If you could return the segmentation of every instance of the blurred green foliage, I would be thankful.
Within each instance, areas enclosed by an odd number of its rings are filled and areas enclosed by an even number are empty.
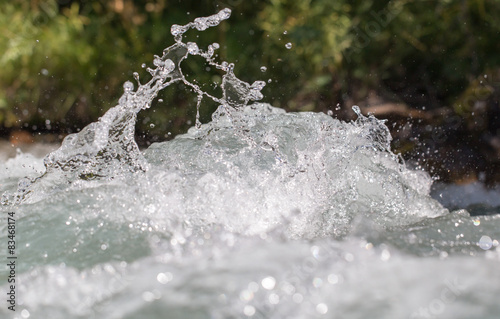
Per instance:
[[[195,31],[187,35],[204,45],[214,42],[221,43],[220,59],[236,63],[235,73],[245,81],[272,80],[263,91],[269,103],[293,110],[327,110],[339,104],[349,106],[363,100],[373,90],[391,100],[405,103],[414,108],[452,108],[460,115],[468,110],[460,103],[485,71],[500,69],[500,0],[395,0],[391,1],[341,0],[247,0],[194,1],[70,0],[13,0],[0,6],[0,125],[5,129],[23,127],[32,130],[71,132],[94,120],[114,104],[122,92],[122,82],[132,79],[132,72],[137,71],[147,79],[142,63],[150,64],[154,55],[174,42],[169,32],[172,24],[184,24],[199,16],[210,15],[225,7],[233,9],[232,17],[217,28],[207,30],[199,37]],[[166,139],[168,131],[174,134],[185,130],[194,119],[196,96],[179,86],[165,90],[160,97],[164,101],[139,114],[138,132],[150,139]],[[187,76],[194,76],[207,87],[220,80],[220,74],[214,70],[207,72],[202,61],[186,61]],[[202,109],[202,121],[207,121],[215,106],[210,104]],[[291,50],[285,47],[286,42],[292,44]],[[268,69],[262,73],[260,66]]]

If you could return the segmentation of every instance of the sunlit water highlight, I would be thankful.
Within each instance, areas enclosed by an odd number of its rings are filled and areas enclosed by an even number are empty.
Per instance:
[[[500,258],[500,218],[496,214],[472,217],[464,210],[450,212],[430,196],[431,180],[426,173],[409,169],[399,157],[390,151],[390,132],[381,120],[359,114],[357,120],[348,124],[321,113],[289,113],[259,102],[264,82],[245,83],[234,76],[234,64],[214,62],[216,43],[202,51],[195,42],[182,43],[182,35],[190,29],[202,31],[230,17],[229,9],[210,17],[198,18],[188,25],[171,27],[176,43],[155,59],[153,68],[147,69],[153,78],[145,84],[127,82],[118,105],[78,134],[67,137],[60,148],[42,160],[25,153],[0,164],[0,186],[3,216],[14,210],[16,216],[18,264],[16,270],[17,312],[8,311],[6,301],[0,309],[0,316],[7,318],[497,318],[499,311],[500,276],[498,269]],[[202,108],[205,97],[221,104],[209,123],[200,123],[172,141],[154,144],[142,153],[133,139],[136,114],[149,106],[160,90],[180,80],[194,91]],[[198,55],[224,73],[221,97],[212,96],[184,78],[180,64],[191,55]],[[7,300],[7,267],[1,269],[1,294]],[[7,238],[7,223],[1,223],[1,238]]]

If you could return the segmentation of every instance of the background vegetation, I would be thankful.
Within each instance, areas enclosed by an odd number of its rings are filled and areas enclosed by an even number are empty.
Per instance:
[[[160,0],[141,1],[125,0],[13,0],[0,5],[0,134],[7,137],[19,128],[33,133],[48,132],[61,136],[78,130],[101,115],[116,102],[122,91],[122,82],[132,79],[134,70],[146,75],[141,63],[150,65],[153,57],[174,42],[170,34],[170,25],[187,23],[196,17],[210,15],[225,7],[233,9],[232,17],[218,28],[205,31],[196,42],[220,42],[219,59],[236,62],[236,74],[245,81],[272,80],[264,90],[266,102],[294,111],[332,111],[335,116],[344,119],[352,118],[351,106],[358,103],[365,110],[389,119],[389,126],[393,131],[395,148],[409,158],[414,158],[445,180],[460,180],[484,177],[488,180],[500,180],[500,168],[500,0],[394,0],[390,1],[342,0],[265,0],[176,1]],[[145,143],[166,139],[186,130],[194,120],[194,95],[177,87],[162,92],[163,102],[140,114],[137,137]],[[220,79],[220,74],[203,72],[204,65],[190,62],[187,72],[207,85]],[[202,108],[202,121],[208,121],[215,104]],[[286,42],[292,44],[291,50],[285,47]]]

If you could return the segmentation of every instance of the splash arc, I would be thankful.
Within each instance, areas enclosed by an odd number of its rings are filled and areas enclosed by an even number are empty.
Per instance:
[[[198,95],[197,104],[196,127],[200,128],[199,111],[203,98],[209,98],[227,109],[244,107],[248,102],[263,99],[261,91],[266,83],[262,81],[256,81],[252,85],[237,78],[234,73],[234,64],[225,61],[217,63],[213,54],[219,47],[218,43],[210,44],[206,51],[200,50],[195,42],[182,42],[183,34],[192,28],[201,31],[219,24],[230,17],[232,11],[226,8],[211,16],[198,18],[185,25],[173,25],[170,29],[176,43],[165,49],[162,56],[155,56],[153,63],[155,67],[146,69],[152,77],[147,83],[141,84],[138,73],[133,73],[138,86],[134,91],[134,84],[128,80],[123,86],[124,92],[116,106],[111,108],[96,122],[89,124],[78,133],[69,135],[64,139],[60,148],[46,156],[44,163],[46,170],[44,174],[34,179],[21,179],[17,193],[13,196],[3,195],[2,204],[18,204],[32,195],[34,188],[39,188],[38,184],[50,184],[51,188],[59,189],[58,184],[78,179],[82,180],[111,179],[120,174],[146,171],[148,166],[135,140],[135,125],[138,112],[148,108],[161,90],[177,82],[181,81]],[[204,91],[196,84],[187,80],[182,71],[181,63],[191,55],[203,57],[208,64],[223,71],[222,81],[223,95],[219,98]]]

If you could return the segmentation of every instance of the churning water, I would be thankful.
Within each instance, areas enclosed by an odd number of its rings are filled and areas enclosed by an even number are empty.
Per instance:
[[[150,81],[145,84],[126,82],[120,102],[99,120],[65,139],[61,147],[42,160],[25,153],[0,164],[0,190],[2,194],[2,221],[10,211],[16,214],[16,312],[7,309],[10,286],[7,282],[10,268],[1,268],[2,318],[493,318],[498,318],[500,287],[500,218],[496,214],[471,217],[466,210],[449,211],[430,196],[431,179],[425,172],[408,169],[400,157],[390,152],[390,132],[381,120],[359,114],[357,120],[348,124],[321,113],[289,113],[259,102],[264,82],[245,83],[233,74],[234,65],[214,60],[215,43],[201,50],[195,42],[182,43],[183,34],[190,29],[203,30],[229,18],[231,11],[226,9],[213,16],[195,19],[191,24],[171,26],[176,43],[155,58]],[[206,98],[221,104],[208,124],[200,123],[172,141],[154,144],[142,153],[133,139],[136,113],[149,106],[159,91],[175,82],[182,82],[198,95],[198,109]],[[208,64],[223,71],[222,97],[211,95],[183,76],[181,62],[193,55],[203,57]],[[1,222],[2,263],[7,264],[7,222]]]

